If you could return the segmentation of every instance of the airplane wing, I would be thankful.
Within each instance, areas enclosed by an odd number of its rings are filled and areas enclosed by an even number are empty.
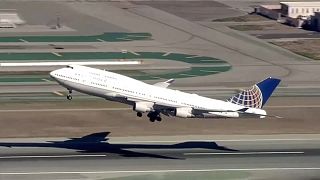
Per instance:
[[[159,82],[154,84],[154,86],[165,88],[166,88],[170,85],[175,81],[174,79],[170,79],[164,82]]]

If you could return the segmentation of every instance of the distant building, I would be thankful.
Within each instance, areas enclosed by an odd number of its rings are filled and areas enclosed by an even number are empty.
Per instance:
[[[320,12],[320,2],[280,2],[281,8],[281,14],[284,16],[292,18],[305,18],[305,19],[313,15],[314,15],[315,12]]]
[[[280,5],[262,5],[258,7],[257,13],[275,20],[300,28],[306,24],[309,24],[310,18],[316,14],[314,13],[320,12],[320,2],[280,2]]]
[[[20,25],[25,23],[19,16],[16,12],[1,12],[1,8],[0,11],[0,28],[13,28],[17,26],[15,25]]]
[[[0,28],[14,28],[17,26],[9,20],[7,19],[0,19]]]
[[[279,20],[281,19],[281,14],[280,9],[281,11],[281,6],[279,5],[260,5],[255,11],[260,14],[267,17],[272,19]]]
[[[320,12],[316,12],[314,16],[312,16],[310,23],[313,30],[320,31]]]

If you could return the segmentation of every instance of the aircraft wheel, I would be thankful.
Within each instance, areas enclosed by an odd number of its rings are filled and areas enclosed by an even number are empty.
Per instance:
[[[152,117],[149,118],[150,122],[155,122],[156,119]]]
[[[140,117],[142,117],[142,113],[141,112],[137,112],[137,116]]]
[[[155,118],[157,119],[156,120],[160,122],[161,120],[162,122],[162,118],[159,116]]]
[[[70,100],[72,100],[72,96],[71,95],[67,95],[67,99]]]

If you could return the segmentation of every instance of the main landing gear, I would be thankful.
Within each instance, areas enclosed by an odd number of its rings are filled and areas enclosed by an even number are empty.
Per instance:
[[[159,123],[162,119],[159,112],[153,111],[155,112],[150,112],[147,114],[147,118],[148,116],[151,123],[152,122],[159,121]],[[137,116],[140,117],[142,117],[143,114],[141,112],[137,112]]]
[[[72,96],[71,93],[72,95],[72,90],[68,89],[69,93],[67,96],[68,101],[69,100],[72,100]]]
[[[147,116],[149,117],[150,122],[152,122],[159,121],[159,123],[162,119],[159,112],[153,111],[155,112],[149,112]]]

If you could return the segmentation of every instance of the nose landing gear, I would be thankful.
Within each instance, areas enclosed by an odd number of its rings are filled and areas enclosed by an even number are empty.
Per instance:
[[[70,100],[72,100],[72,96],[71,95],[67,95],[67,99]]]
[[[142,113],[141,112],[137,112],[137,116],[140,117],[142,117]]]
[[[72,100],[72,96],[71,93],[72,95],[72,90],[68,89],[69,93],[67,96],[68,101],[69,100]]]

